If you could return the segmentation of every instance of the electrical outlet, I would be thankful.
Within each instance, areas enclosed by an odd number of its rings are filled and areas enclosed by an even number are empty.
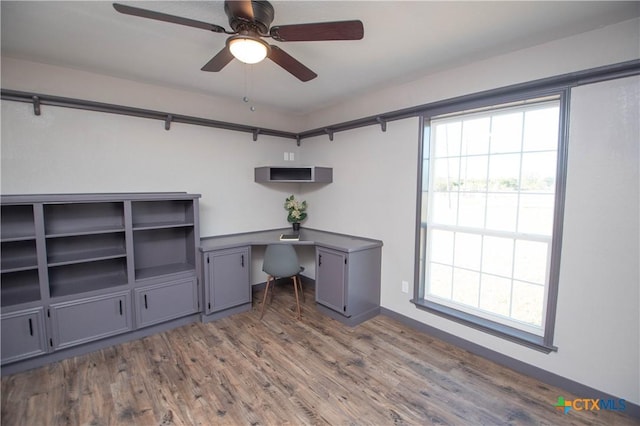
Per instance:
[[[284,152],[284,161],[289,161],[289,154],[288,152]]]
[[[409,290],[408,289],[409,285],[408,282],[403,280],[402,283],[402,292],[404,293],[408,293]]]
[[[289,159],[290,161],[294,161],[295,160],[295,156],[294,152],[290,152],[289,155]]]

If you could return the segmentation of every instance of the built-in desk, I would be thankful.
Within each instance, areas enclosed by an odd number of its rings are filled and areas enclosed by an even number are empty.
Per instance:
[[[318,308],[324,313],[348,325],[356,325],[378,314],[380,309],[380,286],[382,241],[313,229],[301,228],[299,241],[286,241],[295,245],[315,246],[315,292]],[[204,283],[204,295],[205,307],[203,315],[203,321],[213,320],[229,314],[251,309],[251,248],[255,246],[265,246],[272,243],[283,243],[279,239],[281,234],[291,233],[291,228],[283,228],[237,234],[201,238],[200,249],[202,259],[201,276]]]

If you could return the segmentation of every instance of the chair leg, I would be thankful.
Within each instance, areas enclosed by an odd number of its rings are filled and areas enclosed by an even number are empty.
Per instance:
[[[302,294],[302,299],[303,303],[306,303],[305,296],[302,284],[302,281],[300,275],[299,276],[298,274],[297,279],[301,294]]]
[[[269,275],[266,283],[265,290],[265,291],[262,304],[260,318],[261,319],[263,318],[265,306],[269,289],[272,277],[270,276]]]
[[[298,279],[297,275],[292,277],[293,281],[295,294],[297,307],[297,317],[300,321],[301,317],[301,312],[299,300],[298,289]]]

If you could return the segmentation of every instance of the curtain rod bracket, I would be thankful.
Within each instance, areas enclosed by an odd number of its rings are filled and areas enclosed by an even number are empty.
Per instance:
[[[40,116],[41,115],[40,102],[40,98],[37,96],[32,96],[33,103],[34,113],[36,116]]]
[[[334,140],[334,131],[329,128],[325,128],[324,130],[327,135],[329,136],[329,140],[332,141]]]
[[[165,119],[165,130],[170,130],[171,123],[173,118],[171,114],[168,114]]]
[[[258,136],[260,133],[260,129],[257,128],[253,130],[253,139],[254,143],[256,140],[257,142]]]
[[[386,132],[387,128],[387,122],[381,117],[377,117],[376,120],[381,126],[381,130],[384,132]]]

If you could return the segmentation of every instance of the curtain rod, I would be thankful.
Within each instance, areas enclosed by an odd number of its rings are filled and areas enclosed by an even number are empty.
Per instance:
[[[29,103],[33,103],[35,115],[40,115],[41,105],[48,105],[126,115],[164,121],[166,130],[169,130],[172,122],[204,126],[249,133],[253,133],[253,139],[255,142],[260,134],[296,140],[298,147],[302,139],[324,135],[328,135],[330,140],[334,140],[334,133],[372,125],[380,125],[382,131],[386,131],[388,122],[407,118],[421,116],[432,110],[452,107],[460,103],[478,100],[497,95],[507,96],[529,90],[559,89],[565,87],[572,87],[636,75],[640,74],[640,59],[624,62],[527,82],[420,105],[323,127],[296,133],[214,120],[191,116],[92,101],[5,89],[0,90],[1,99]]]

